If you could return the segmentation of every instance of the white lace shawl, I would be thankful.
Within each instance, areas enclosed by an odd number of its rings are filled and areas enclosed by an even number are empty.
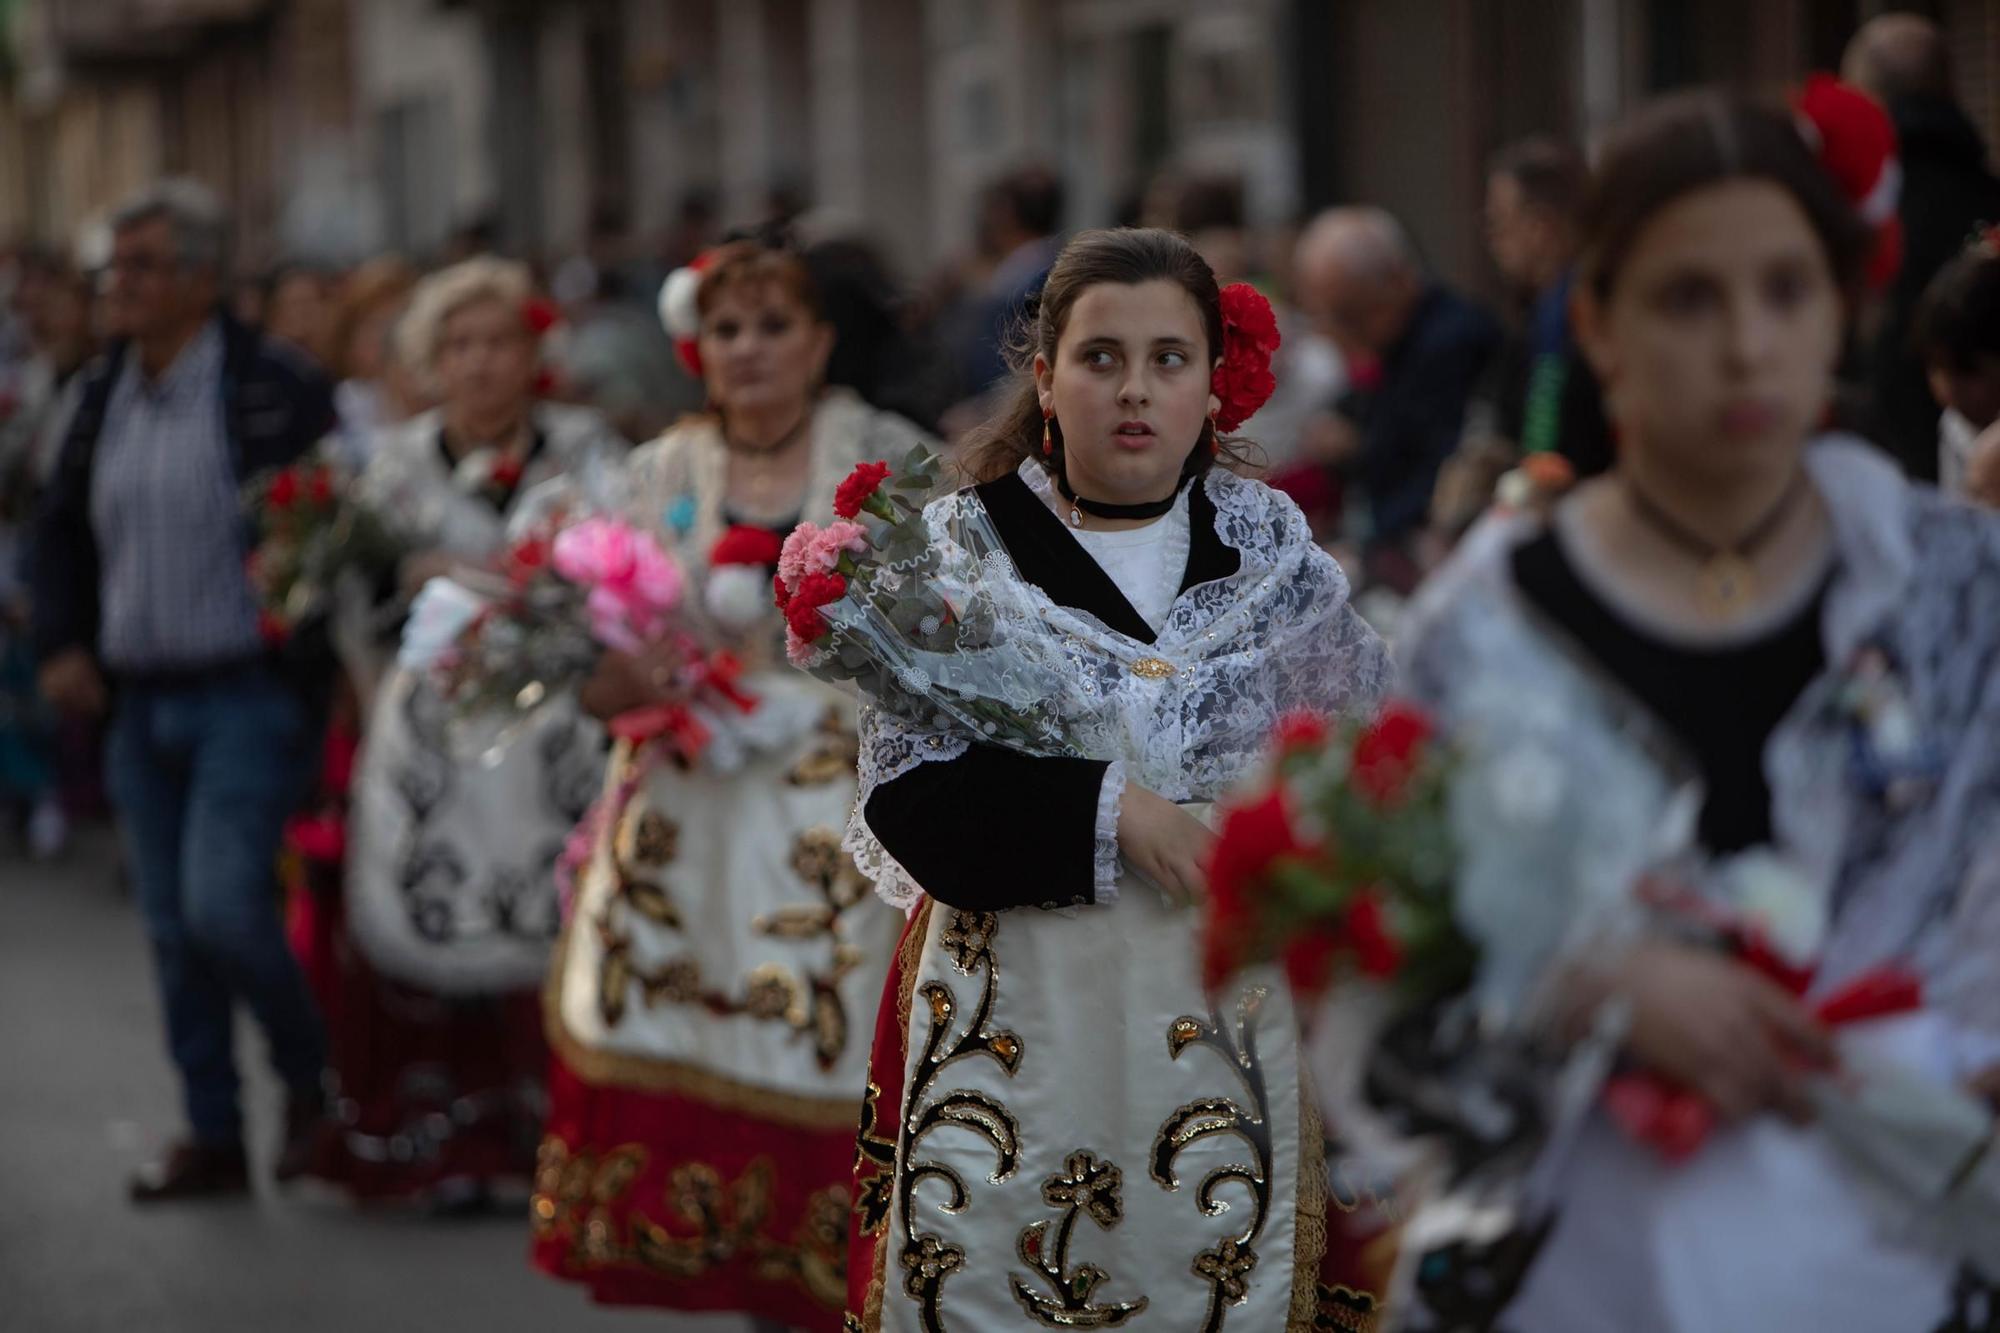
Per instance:
[[[925,511],[936,542],[984,554],[978,577],[1033,614],[1032,632],[1048,642],[1044,661],[1058,663],[1070,696],[1090,701],[1083,756],[1110,762],[1098,805],[1096,873],[1099,901],[1110,901],[1117,868],[1116,826],[1121,794],[1130,781],[1178,802],[1213,801],[1242,779],[1260,760],[1275,720],[1291,710],[1338,712],[1372,707],[1389,684],[1391,669],[1384,643],[1349,604],[1347,580],[1337,564],[1314,543],[1304,518],[1287,496],[1218,468],[1199,481],[1215,508],[1217,535],[1242,557],[1237,573],[1187,589],[1176,598],[1156,642],[1148,645],[1114,631],[1086,612],[1059,605],[1022,577],[993,535],[992,521],[974,490],[934,500]],[[962,756],[972,739],[961,729],[922,729],[864,706],[861,725],[860,794],[844,845],[887,901],[908,909],[922,889],[875,838],[862,815],[872,791],[921,765]],[[1032,488],[1038,467],[1030,462],[1022,469]]]
[[[1832,517],[1839,562],[1821,620],[1828,665],[1777,727],[1764,752],[1777,846],[1825,895],[1832,917],[1817,984],[1825,988],[1885,962],[1914,966],[1928,979],[1930,999],[1959,1018],[1967,1061],[2000,1058],[2000,519],[1907,483],[1879,453],[1858,441],[1833,437],[1814,445],[1807,465]],[[1688,830],[1664,831],[1662,813],[1671,794],[1694,795],[1652,721],[1617,687],[1549,634],[1512,585],[1508,554],[1539,529],[1529,520],[1484,523],[1419,595],[1398,643],[1405,690],[1441,711],[1448,727],[1531,747],[1560,761],[1548,778],[1589,801],[1599,836],[1577,843],[1577,875],[1611,878]],[[1885,646],[1898,664],[1922,733],[1944,751],[1944,771],[1923,801],[1905,809],[1872,792],[1855,760],[1851,727],[1838,706],[1841,679],[1859,647]],[[1517,880],[1510,908],[1531,914],[1548,886]],[[1635,841],[1621,856],[1615,845],[1624,836]],[[1516,781],[1517,799],[1535,784]]]

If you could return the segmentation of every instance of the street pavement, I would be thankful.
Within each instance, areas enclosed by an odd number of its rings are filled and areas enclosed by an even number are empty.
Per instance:
[[[0,840],[0,1333],[616,1333],[745,1333],[745,1321],[593,1307],[579,1291],[529,1268],[525,1216],[443,1219],[400,1209],[357,1209],[330,1191],[310,1185],[281,1195],[263,1178],[253,1200],[135,1209],[124,1198],[126,1176],[177,1128],[176,1098],[140,925],[130,899],[118,888],[112,839],[95,831],[52,867],[30,865]],[[243,1018],[237,1041],[259,1170],[268,1169],[280,1096],[264,1062],[262,1036]]]

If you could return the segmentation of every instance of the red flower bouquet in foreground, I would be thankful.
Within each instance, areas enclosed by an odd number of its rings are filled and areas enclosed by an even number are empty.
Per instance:
[[[1471,949],[1452,923],[1450,892],[1453,861],[1444,805],[1451,763],[1426,715],[1411,705],[1393,702],[1369,723],[1331,724],[1311,715],[1288,718],[1279,724],[1271,780],[1263,790],[1225,811],[1211,859],[1203,957],[1206,980],[1213,986],[1244,965],[1280,961],[1297,990],[1314,997],[1342,977],[1356,977],[1432,991],[1462,980],[1471,965]]]
[[[349,570],[369,581],[394,566],[403,551],[373,513],[350,498],[351,479],[323,459],[308,457],[289,466],[257,476],[244,488],[243,503],[254,537],[245,567],[259,598],[259,624],[265,640],[277,645],[291,638],[301,625],[325,613],[335,582]]]

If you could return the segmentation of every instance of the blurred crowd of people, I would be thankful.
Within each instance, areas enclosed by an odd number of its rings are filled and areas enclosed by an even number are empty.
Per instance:
[[[495,255],[490,229],[471,225],[429,263],[383,254],[347,266],[290,261],[249,282],[230,276],[226,218],[199,186],[169,181],[116,213],[101,256],[13,246],[0,267],[0,812],[29,857],[60,856],[72,825],[116,807],[129,874],[154,953],[190,1134],[132,1183],[140,1201],[248,1187],[229,1031],[237,1001],[260,1019],[288,1093],[278,1178],[317,1173],[364,1195],[415,1195],[442,1209],[484,1206],[497,1184],[533,1181],[550,1107],[540,992],[559,925],[550,883],[560,851],[607,781],[605,720],[645,698],[644,680],[602,678],[500,761],[454,751],[434,691],[395,663],[394,632],[428,579],[494,559],[537,483],[622,469],[633,446],[657,441],[634,486],[720,440],[735,462],[709,513],[661,520],[677,538],[747,526],[781,537],[852,463],[933,436],[946,453],[1000,409],[1071,217],[1058,175],[1026,166],[991,183],[965,253],[908,289],[868,237],[827,233],[792,201],[728,229],[709,198],[691,195],[670,232],[649,246],[599,224],[583,252],[540,264]],[[1274,395],[1244,427],[1261,477],[1293,499],[1357,588],[1357,607],[1391,640],[1402,607],[1495,501],[1524,508],[1615,467],[1622,442],[1574,318],[1589,166],[1579,146],[1535,136],[1494,155],[1483,220],[1500,302],[1455,289],[1435,272],[1403,219],[1358,202],[1272,229],[1252,226],[1239,179],[1163,174],[1115,222],[1180,232],[1222,284],[1249,281],[1272,300],[1281,334]],[[1819,135],[1852,156],[1827,164],[1884,255],[1850,296],[1833,425],[1877,444],[1909,478],[2000,508],[2000,189],[1977,131],[1952,99],[1942,38],[1922,19],[1892,15],[1857,36]],[[315,644],[278,643],[263,629],[240,544],[244,484],[321,446],[411,552]],[[750,277],[703,287],[702,359],[685,356],[659,310],[671,274],[722,257]],[[592,1147],[592,1062],[573,1039],[554,1065],[565,1165]],[[836,804],[851,804],[852,723],[832,720],[787,767],[847,745]],[[876,930],[847,965],[884,975],[895,933]],[[805,1169],[844,1176],[852,1136],[837,1132]],[[654,773],[661,811],[691,808],[684,775]],[[813,786],[790,766],[757,790]]]

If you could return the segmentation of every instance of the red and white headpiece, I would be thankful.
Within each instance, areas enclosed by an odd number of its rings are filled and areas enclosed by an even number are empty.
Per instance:
[[[1793,102],[1801,132],[1832,179],[1877,239],[1866,276],[1870,288],[1879,292],[1892,283],[1902,263],[1903,237],[1898,210],[1903,176],[1895,127],[1886,110],[1867,94],[1827,73],[1812,74]]]
[[[663,283],[658,299],[658,314],[682,364],[695,379],[700,380],[703,374],[698,347],[700,320],[698,297],[702,274],[712,261],[716,251],[708,250],[698,255],[686,266],[674,270]]]

